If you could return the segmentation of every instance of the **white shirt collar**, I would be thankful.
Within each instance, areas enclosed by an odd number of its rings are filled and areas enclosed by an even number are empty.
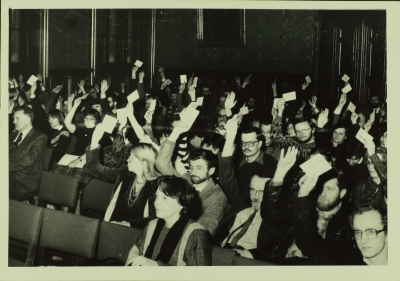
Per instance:
[[[59,132],[63,127],[64,126],[60,124],[56,127],[52,129],[57,129]]]

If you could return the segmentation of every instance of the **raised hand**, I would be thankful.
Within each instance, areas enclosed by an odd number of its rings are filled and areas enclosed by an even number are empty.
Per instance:
[[[185,88],[186,83],[185,85],[185,83],[181,83],[179,87],[179,93],[183,93],[183,92]]]
[[[142,83],[145,75],[145,74],[142,70],[140,73],[139,71],[139,84],[141,81]]]
[[[135,65],[134,65],[132,69],[133,70],[131,71],[136,73],[139,67]]]
[[[285,102],[287,102],[283,99],[282,99],[278,101],[277,106],[277,112],[279,113],[276,113],[280,116],[282,116],[283,112],[285,108]]]
[[[82,80],[78,83],[77,84],[80,90],[78,91],[81,92],[84,94],[85,94],[84,85],[84,81]]]
[[[373,122],[370,121],[372,120],[368,120],[365,124],[364,126],[364,130],[367,132],[369,132],[370,128],[371,129]]]
[[[227,137],[230,136],[236,136],[238,128],[238,123],[237,116],[239,115],[234,115],[232,118],[227,121],[226,125]]]
[[[144,117],[146,121],[146,123],[152,124],[150,123],[152,123],[153,113],[154,115],[154,110],[150,110],[152,111],[146,111],[145,115],[144,116]]]
[[[96,82],[94,87],[97,94],[98,93],[100,92],[99,87],[97,83]]]
[[[292,146],[293,147],[289,147],[286,153],[286,155],[284,155],[284,149],[281,149],[281,151],[280,158],[278,162],[276,171],[275,176],[274,178],[279,175],[279,176],[283,176],[282,179],[283,181],[283,178],[286,174],[293,166],[296,161],[296,157],[298,152],[298,150],[296,147]]]
[[[188,94],[190,95],[191,99],[191,100],[193,103],[196,99],[196,93],[195,88],[191,87],[190,89],[189,87]]]
[[[347,100],[347,95],[346,93],[342,93],[340,98],[338,106],[343,107],[345,104]]]
[[[309,103],[313,109],[314,108],[316,107],[317,97],[313,95],[309,101]]]
[[[252,74],[250,74],[250,75],[246,77],[244,81],[242,86],[243,88],[248,84],[250,83],[250,79],[252,76]]]
[[[240,84],[240,78],[239,77],[235,77],[235,80],[237,84]]]
[[[306,82],[302,84],[302,90],[305,90],[309,85],[310,84]]]
[[[235,106],[237,101],[235,101],[235,94],[236,93],[232,92],[230,93],[229,93],[226,99],[225,103],[225,107],[226,109],[230,109],[234,107]]]
[[[374,154],[375,154],[375,142],[374,144],[373,140],[366,140],[365,144],[364,145],[364,146],[367,150],[368,151],[368,155],[370,156]]]
[[[324,110],[319,114],[317,122],[317,126],[320,128],[323,128],[326,124],[328,121],[329,109],[326,109]]]
[[[305,174],[299,181],[299,183],[300,189],[298,193],[298,197],[304,197],[309,195],[309,194],[314,188],[319,177],[313,174]]]
[[[271,84],[271,86],[273,90],[276,90],[277,85],[276,87],[276,81],[272,81],[274,82]]]
[[[78,107],[81,103],[82,98],[77,98],[76,100],[75,98],[74,105],[76,107]],[[68,100],[70,100],[70,96],[69,95]],[[74,98],[72,95],[72,100]]]
[[[358,115],[354,112],[352,112],[351,116],[351,120],[352,124],[356,124],[357,122]]]
[[[101,93],[105,93],[109,87],[108,83],[106,79],[103,79],[101,82]]]

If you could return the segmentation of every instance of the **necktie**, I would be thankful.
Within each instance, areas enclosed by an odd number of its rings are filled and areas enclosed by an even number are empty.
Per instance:
[[[21,131],[18,135],[17,139],[14,141],[14,145],[18,146],[19,142],[20,143],[22,139],[22,133]]]
[[[230,243],[230,246],[233,248],[235,248],[238,242],[244,235],[248,229],[252,222],[257,212],[257,210],[255,210],[252,214],[239,228],[242,226],[242,228],[240,232],[234,237]]]

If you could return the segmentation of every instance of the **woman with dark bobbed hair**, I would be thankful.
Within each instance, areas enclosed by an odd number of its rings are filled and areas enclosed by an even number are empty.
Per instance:
[[[207,232],[200,224],[195,222],[202,213],[202,207],[200,198],[196,190],[191,186],[184,179],[173,176],[159,177],[158,183],[158,187],[154,204],[156,212],[157,219],[151,220],[139,237],[129,254],[126,264],[128,266],[161,266],[165,265],[180,266],[202,266],[211,265],[211,244]]]
[[[48,135],[48,147],[53,148],[52,165],[53,166],[63,157],[71,141],[70,133],[64,125],[64,117],[61,111],[57,109],[53,109],[47,113],[48,121],[50,125],[51,129]]]

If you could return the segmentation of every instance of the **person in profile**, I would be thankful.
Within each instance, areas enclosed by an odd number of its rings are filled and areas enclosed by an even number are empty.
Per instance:
[[[11,133],[9,140],[9,198],[14,200],[23,201],[37,195],[38,191],[44,156],[46,151],[47,141],[47,135],[33,128],[32,123],[34,119],[34,115],[32,109],[27,106],[22,106],[17,108],[16,108],[13,114],[13,123],[15,126],[15,132]]]

